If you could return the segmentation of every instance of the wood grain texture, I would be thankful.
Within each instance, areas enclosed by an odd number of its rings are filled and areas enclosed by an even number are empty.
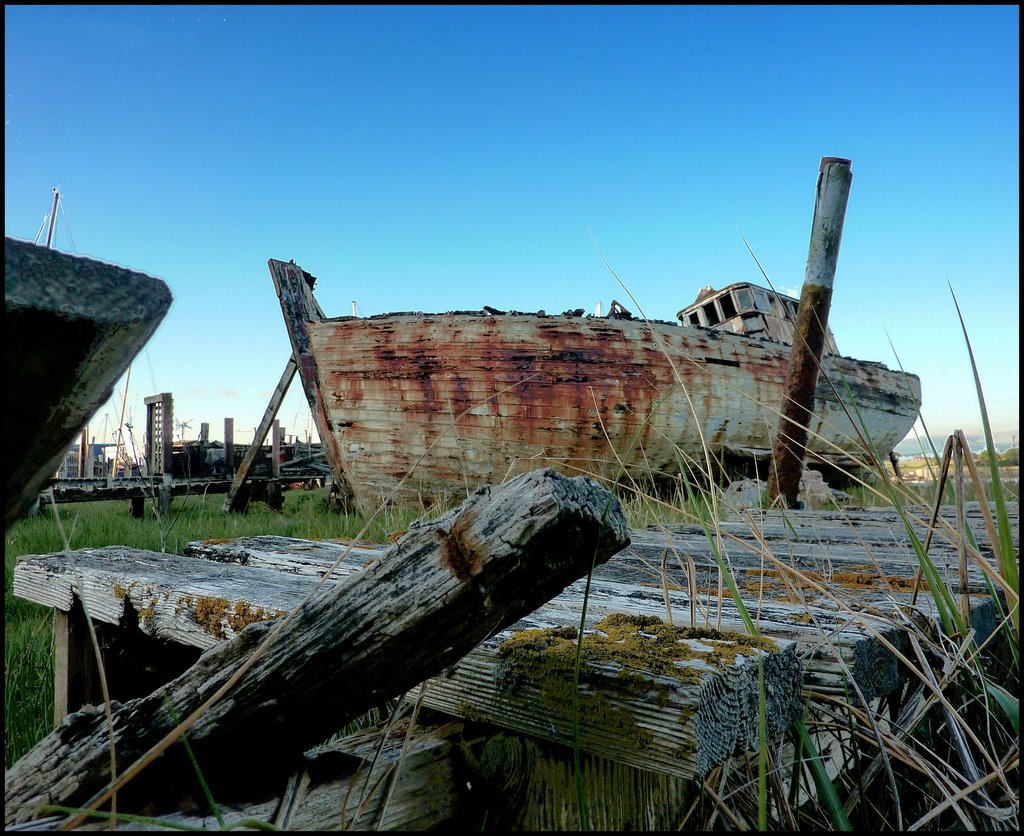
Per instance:
[[[342,585],[326,586],[292,610],[286,630],[274,630],[274,622],[255,621],[233,640],[214,645],[186,673],[147,697],[115,706],[114,733],[119,762],[130,765],[192,713],[245,663],[252,663],[237,684],[190,728],[189,741],[210,783],[221,797],[256,796],[281,779],[304,751],[326,739],[344,723],[442,671],[490,635],[521,618],[628,543],[628,528],[619,502],[593,482],[544,470],[525,475],[500,486],[480,488],[463,506],[436,521],[414,525],[386,554]],[[108,756],[107,730],[101,711],[85,709],[70,716],[5,774],[5,823],[31,818],[41,803],[82,804],[105,785]],[[171,748],[130,787],[159,786],[159,778],[189,768]],[[250,658],[266,641],[266,647],[254,662]]]

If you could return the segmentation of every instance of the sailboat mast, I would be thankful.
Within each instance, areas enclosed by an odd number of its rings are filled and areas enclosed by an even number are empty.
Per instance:
[[[46,241],[45,248],[51,248],[57,208],[58,208],[59,196],[59,192],[57,187],[53,187],[53,202],[50,214],[49,224]]]

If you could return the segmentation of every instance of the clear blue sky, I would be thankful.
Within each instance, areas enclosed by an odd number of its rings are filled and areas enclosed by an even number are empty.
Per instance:
[[[938,446],[955,427],[978,436],[981,417],[951,289],[961,304],[998,443],[1017,438],[1019,420],[1019,10],[1017,6],[809,7],[51,7],[5,7],[5,235],[34,240],[56,185],[64,197],[55,246],[164,278],[176,298],[170,314],[133,365],[127,409],[141,426],[144,396],[170,390],[179,419],[210,423],[214,439],[232,415],[239,441],[249,440],[290,354],[266,259],[292,259],[320,278],[317,295],[328,315],[406,310],[440,311],[483,307],[556,312],[625,298],[594,242],[650,318],[669,319],[705,285],[761,278],[742,233],[775,286],[798,294],[804,275],[820,157],[851,158],[854,171],[830,318],[841,352],[918,373],[922,378],[925,422]],[[297,380],[278,415],[289,433],[307,431],[309,412]],[[92,433],[112,432],[118,411],[111,405],[94,418]]]

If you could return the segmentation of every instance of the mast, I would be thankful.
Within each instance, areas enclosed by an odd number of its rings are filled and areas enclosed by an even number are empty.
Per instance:
[[[53,202],[50,214],[49,224],[45,246],[47,248],[51,248],[56,215],[59,201],[59,194],[58,187],[53,187]]]

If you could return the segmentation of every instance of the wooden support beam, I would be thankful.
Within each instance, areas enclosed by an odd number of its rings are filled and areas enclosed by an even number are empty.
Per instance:
[[[808,260],[793,339],[790,364],[784,389],[784,398],[774,444],[768,490],[770,502],[781,496],[789,507],[796,507],[810,421],[813,413],[822,352],[826,337],[833,285],[852,178],[851,160],[824,156],[820,165]]]
[[[336,437],[329,413],[325,394],[320,384],[317,361],[310,342],[310,323],[321,321],[325,314],[311,291],[317,279],[292,262],[286,263],[270,258],[268,265],[281,306],[305,395],[319,436],[325,457],[332,471],[332,488],[330,501],[345,510],[354,503],[354,495],[348,478],[345,454]],[[364,513],[371,513],[376,508],[361,508]]]
[[[242,510],[240,500],[240,491],[246,480],[249,470],[259,453],[264,440],[274,420],[290,384],[298,369],[294,359],[289,358],[278,384],[274,391],[260,424],[256,431],[253,441],[235,475],[231,488],[225,498],[222,508],[224,513]]]
[[[280,475],[280,463],[281,441],[282,429],[278,419],[275,419],[272,424],[271,439],[271,476],[277,479]]]
[[[67,715],[85,705],[102,703],[102,694],[98,667],[94,647],[91,641],[82,605],[78,598],[73,598],[69,610],[56,609],[54,627],[55,634],[54,661],[54,723],[59,723]]]

